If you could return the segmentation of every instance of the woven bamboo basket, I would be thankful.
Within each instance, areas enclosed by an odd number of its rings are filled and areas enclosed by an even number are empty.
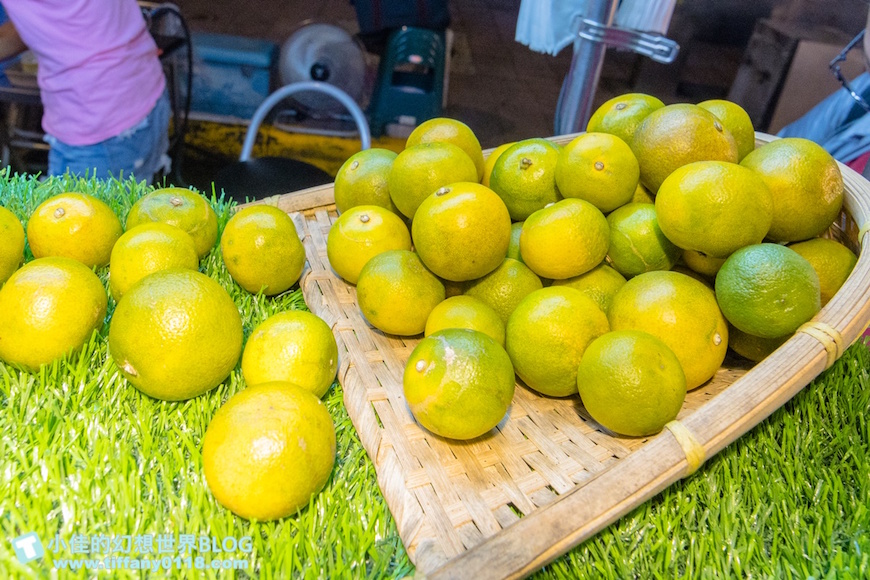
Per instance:
[[[851,169],[841,166],[847,191],[842,217],[827,233],[861,254],[850,278],[825,308],[772,355],[754,367],[730,357],[711,381],[689,393],[677,420],[656,436],[644,438],[619,437],[604,430],[587,415],[578,398],[555,399],[539,396],[519,383],[507,418],[489,433],[469,442],[450,441],[428,432],[415,421],[404,400],[402,378],[405,363],[419,339],[385,335],[367,323],[356,304],[355,287],[344,282],[330,269],[326,253],[327,233],[337,216],[331,184],[256,202],[277,206],[293,216],[305,244],[308,262],[300,284],[309,308],[331,325],[338,342],[341,362],[338,377],[343,387],[346,409],[376,470],[378,482],[419,578],[515,578],[527,575],[569,550],[679,479],[689,475],[708,459],[775,411],[836,360],[870,323],[870,253],[865,251],[870,220],[870,184]],[[776,138],[758,133],[759,145]],[[568,143],[575,135],[553,138],[558,143]]]

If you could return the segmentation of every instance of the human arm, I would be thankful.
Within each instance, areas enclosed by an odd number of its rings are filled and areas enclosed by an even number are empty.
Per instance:
[[[27,50],[27,47],[21,39],[17,31],[10,20],[0,25],[0,62],[17,55]]]

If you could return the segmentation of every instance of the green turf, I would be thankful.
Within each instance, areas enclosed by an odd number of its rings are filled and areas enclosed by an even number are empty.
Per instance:
[[[172,577],[353,578],[401,577],[414,572],[376,482],[374,468],[366,456],[343,407],[341,387],[336,383],[324,399],[337,425],[337,465],[327,486],[299,515],[267,524],[248,523],[220,507],[209,493],[202,473],[201,440],[210,419],[227,398],[244,386],[238,367],[223,385],[201,397],[182,403],[159,402],[142,395],[122,379],[106,351],[107,324],[82,352],[32,374],[0,363],[0,526],[8,540],[0,542],[0,577],[52,577],[52,558],[75,557],[67,547],[52,555],[48,543],[57,536],[69,543],[74,534],[106,537],[176,535],[253,537],[253,553],[228,556],[246,559],[248,572],[172,571]],[[864,345],[855,345],[828,371],[773,416],[710,461],[692,477],[677,484],[536,574],[535,578],[650,578],[657,577],[870,578],[870,387],[870,354]],[[109,202],[122,218],[145,189],[131,183],[52,179],[44,183],[0,175],[0,203],[24,220],[42,199],[64,190],[87,191]],[[249,295],[231,281],[216,250],[202,262],[202,269],[227,288],[242,312],[246,333],[272,313],[305,306],[299,290],[273,298]],[[9,540],[30,531],[37,532],[48,552],[42,560],[20,565]],[[222,227],[229,215],[230,205],[212,197]],[[60,578],[93,576],[83,571],[58,573]],[[141,577],[141,573],[116,572],[99,577]],[[193,553],[211,558],[228,555]]]

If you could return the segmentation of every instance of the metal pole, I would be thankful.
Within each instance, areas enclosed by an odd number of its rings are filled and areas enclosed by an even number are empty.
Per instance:
[[[555,116],[555,134],[560,135],[584,131],[592,110],[592,106],[606,50],[606,43],[583,39],[578,35],[574,41],[572,62],[563,83]],[[619,0],[591,0],[585,18],[598,22],[605,26],[612,26]]]

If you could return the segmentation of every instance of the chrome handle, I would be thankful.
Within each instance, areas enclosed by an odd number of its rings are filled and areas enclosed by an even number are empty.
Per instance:
[[[625,49],[648,57],[658,62],[667,64],[674,61],[679,50],[679,45],[674,41],[658,34],[650,33],[603,25],[598,22],[587,19],[581,19],[577,35],[581,38],[594,42],[606,44],[608,47]]]

